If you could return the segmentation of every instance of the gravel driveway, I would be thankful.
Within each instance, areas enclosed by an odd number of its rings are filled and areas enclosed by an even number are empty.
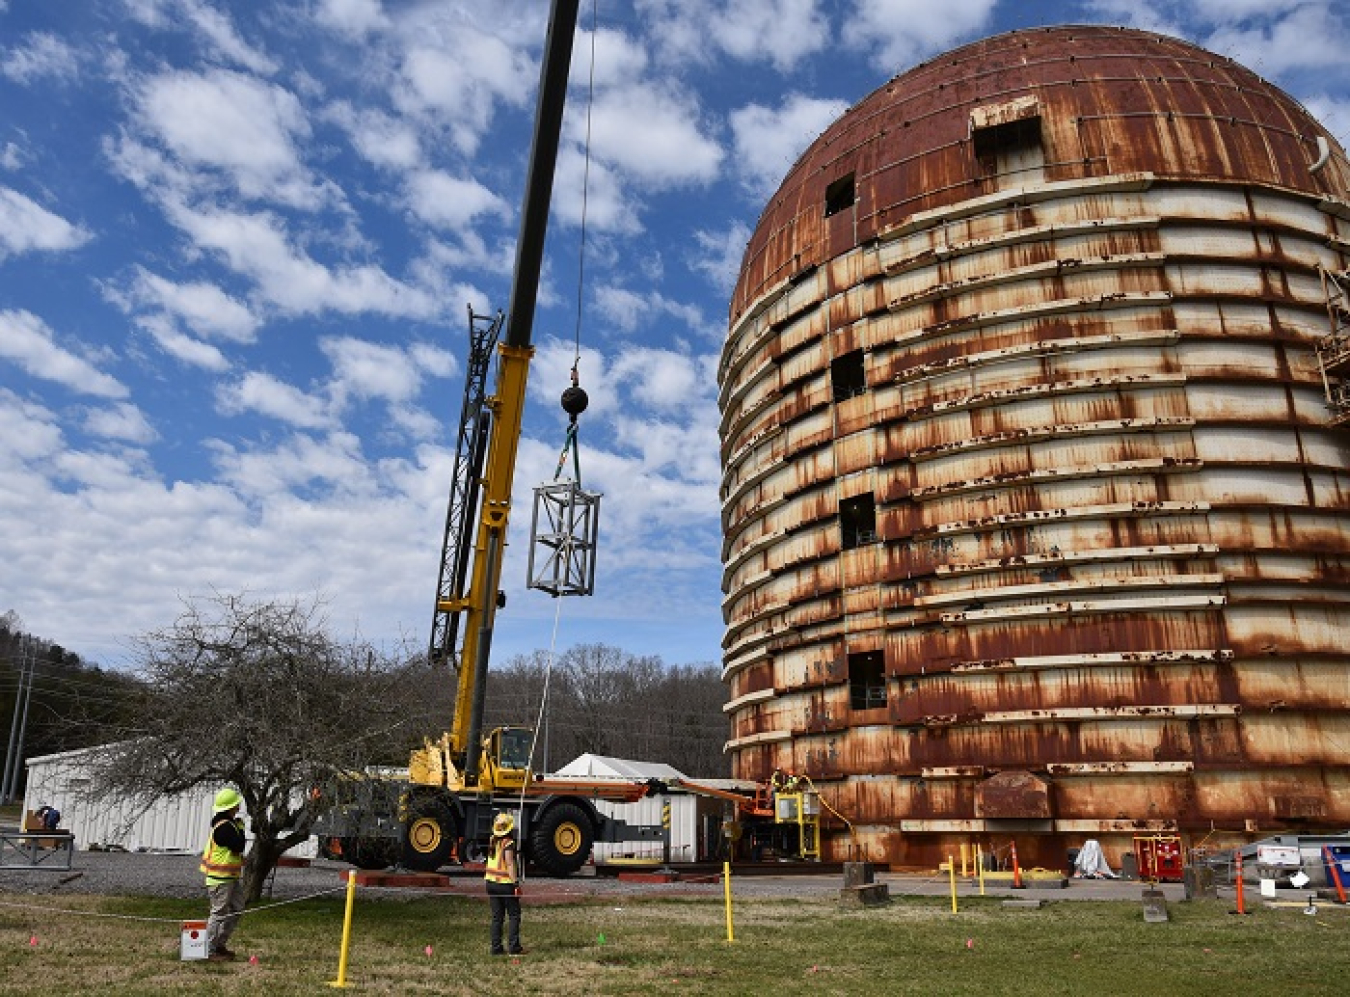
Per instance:
[[[0,867],[0,894],[54,895],[69,894],[133,895],[201,899],[203,888],[196,854],[172,853],[75,852],[71,869],[22,870]],[[606,875],[597,875],[589,868],[566,880],[534,878],[526,881],[526,896],[538,902],[564,902],[627,896],[721,897],[720,877],[705,876],[674,883],[631,883]],[[737,876],[733,868],[733,891],[741,897],[837,899],[843,878],[838,873]],[[283,900],[327,893],[339,894],[345,887],[342,877],[348,865],[316,858],[308,867],[279,867],[263,896]],[[990,887],[989,895],[1049,900],[1139,900],[1139,882],[1071,880],[1066,889],[1034,889],[1015,891]],[[946,896],[949,886],[946,877],[879,873],[876,880],[888,884],[892,895]],[[481,873],[450,869],[448,892],[480,897],[483,893]],[[1181,884],[1163,884],[1168,901],[1182,899]],[[966,897],[977,891],[967,883],[960,886],[960,894]],[[390,889],[388,893],[407,895],[411,891]]]

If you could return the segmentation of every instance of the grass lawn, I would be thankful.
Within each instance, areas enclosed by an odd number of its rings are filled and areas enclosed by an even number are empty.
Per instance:
[[[1229,901],[1172,903],[1166,924],[1145,924],[1138,902],[1058,901],[1038,910],[1005,910],[998,899],[965,900],[954,915],[947,900],[897,897],[888,907],[844,911],[830,901],[746,900],[734,910],[735,942],[727,942],[724,907],[712,900],[634,900],[531,907],[526,897],[523,937],[529,953],[517,960],[487,955],[487,905],[477,899],[362,891],[357,898],[347,976],[349,990],[382,994],[621,995],[631,994],[980,995],[1040,994],[1169,997],[1176,995],[1341,995],[1350,993],[1350,911],[1324,906],[1312,917],[1298,909],[1255,906],[1246,918],[1229,914]],[[242,958],[231,964],[179,961],[180,920],[204,917],[205,903],[153,899],[0,895],[0,994],[318,994],[337,976],[344,898],[340,895],[258,909],[245,915],[232,944]]]

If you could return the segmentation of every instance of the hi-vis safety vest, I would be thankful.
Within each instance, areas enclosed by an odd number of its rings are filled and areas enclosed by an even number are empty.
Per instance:
[[[208,882],[222,882],[240,878],[243,866],[243,856],[215,842],[214,837],[215,824],[213,826],[201,858],[199,869],[205,875]]]
[[[506,837],[494,837],[491,843],[485,869],[485,879],[490,882],[510,884],[516,882],[516,871],[514,867],[514,862],[507,859],[508,846],[511,840]]]

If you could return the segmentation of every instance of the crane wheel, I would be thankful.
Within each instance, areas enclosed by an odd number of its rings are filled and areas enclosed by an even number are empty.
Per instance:
[[[410,805],[404,829],[401,865],[417,871],[434,871],[451,861],[458,835],[454,813],[443,801],[433,798],[425,798],[414,802]]]
[[[594,839],[594,825],[586,811],[578,804],[565,802],[552,805],[534,825],[530,835],[530,857],[534,864],[546,873],[556,876],[568,876],[580,869],[590,855]]]

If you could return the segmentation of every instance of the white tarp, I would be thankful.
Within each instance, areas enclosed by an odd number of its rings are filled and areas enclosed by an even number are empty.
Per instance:
[[[1096,839],[1089,839],[1084,843],[1075,860],[1074,869],[1074,875],[1079,878],[1091,878],[1095,879],[1106,878],[1119,878],[1110,868],[1099,843]]]
[[[560,776],[637,779],[685,779],[684,774],[666,763],[642,762],[587,753],[579,756],[553,774]]]

